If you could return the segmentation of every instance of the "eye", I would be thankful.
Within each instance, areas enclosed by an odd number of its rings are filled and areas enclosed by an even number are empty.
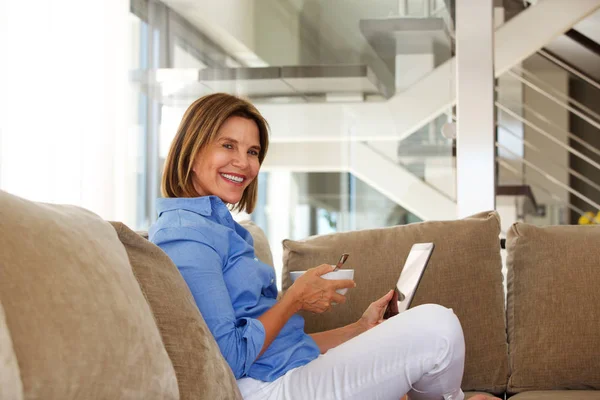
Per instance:
[[[252,149],[247,152],[253,156],[258,156],[259,154],[260,153],[256,150]]]
[[[222,145],[224,148],[229,149],[233,149],[233,145],[228,143],[226,143]]]

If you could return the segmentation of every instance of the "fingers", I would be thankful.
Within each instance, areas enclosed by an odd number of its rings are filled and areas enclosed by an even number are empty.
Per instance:
[[[303,309],[310,312],[317,313],[322,313],[327,311],[332,308],[333,305],[338,304],[344,304],[346,301],[346,297],[334,291],[323,294],[325,295],[318,299],[313,302],[305,302],[302,308]]]
[[[329,264],[321,264],[313,269],[316,276],[320,276],[330,272],[336,267]]]
[[[378,303],[378,305],[387,305],[393,296],[393,290],[390,290],[389,292],[384,295],[384,296],[377,300],[376,299],[376,303]]]
[[[331,301],[334,302],[338,304],[344,304],[346,301],[346,297],[336,292],[331,296]]]
[[[331,280],[330,282],[332,283],[332,287],[336,289],[349,288],[353,288],[357,286],[353,280],[343,279],[345,280]]]

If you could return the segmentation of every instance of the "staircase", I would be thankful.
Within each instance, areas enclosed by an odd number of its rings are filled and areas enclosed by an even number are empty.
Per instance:
[[[305,160],[293,161],[292,151],[301,142],[302,154],[311,154],[311,170],[316,171],[326,167],[328,154],[321,161],[314,156],[326,147],[329,154],[352,154],[344,160],[332,158],[331,165],[361,177],[391,199],[423,219],[447,219],[455,217],[455,175],[452,142],[439,137],[440,127],[449,118],[455,99],[451,85],[455,63],[453,57],[408,88],[389,99],[384,106],[377,102],[304,104],[301,109],[293,104],[259,104],[260,109],[271,123],[275,153],[283,155],[268,158],[264,168],[299,168]],[[545,54],[544,47],[600,6],[599,1],[585,1],[574,3],[574,8],[565,9],[563,1],[544,0],[520,13],[496,31],[495,66],[499,84],[498,119],[498,208],[507,208],[520,219],[567,223],[576,219],[565,210],[571,210],[577,215],[584,213],[585,209],[574,210],[570,196],[587,203],[588,208],[598,210],[593,199],[571,188],[570,176],[594,189],[595,185],[591,179],[569,167],[569,157],[582,155],[562,137],[553,131],[562,128],[554,124],[539,126],[544,113],[528,105],[523,91],[533,100],[532,92],[547,99],[537,101],[543,108],[545,100],[552,102],[553,95],[536,86],[535,74],[521,67],[521,63],[537,53]],[[568,108],[573,100],[562,96],[562,102],[555,103],[564,119],[562,129],[568,130],[566,123],[573,111]],[[550,164],[534,160],[537,153],[543,161],[544,150],[553,146],[562,159]],[[578,117],[594,126],[594,116],[588,116],[585,108],[577,107]],[[553,74],[569,74],[562,66],[552,65]],[[512,88],[518,88],[519,97],[507,95]],[[586,146],[587,150],[600,148],[599,144]],[[520,126],[521,134],[514,133],[515,126]],[[536,24],[541,18],[549,23]],[[592,159],[584,154],[583,162]],[[572,133],[568,140],[577,140]]]
[[[277,58],[279,52],[264,57],[240,27],[237,38],[232,27],[222,28],[216,3],[189,3],[182,0],[164,0],[181,14],[196,6],[190,18],[207,29],[208,34],[225,49],[231,49],[235,61],[198,68],[177,68],[167,63],[160,68],[134,71],[132,77],[149,97],[165,107],[179,109],[198,96],[216,91],[225,91],[251,98],[270,123],[272,144],[262,171],[329,172],[351,173],[422,220],[456,218],[455,155],[453,141],[440,136],[441,125],[453,120],[455,100],[454,79],[456,67],[452,49],[453,12],[443,0],[382,1],[378,7],[389,10],[400,5],[418,5],[425,14],[417,16],[405,9],[402,15],[385,16],[358,0],[336,1],[337,7],[322,8],[317,12],[319,1],[267,1],[282,17],[281,21],[270,19],[264,23],[277,25],[288,44],[300,43],[298,59],[318,59],[320,65],[306,65],[291,59]],[[541,0],[503,22],[502,9],[495,9],[499,16],[495,37],[495,71],[497,79],[497,136],[498,210],[514,218],[542,223],[572,223],[587,212],[599,209],[597,169],[600,143],[595,142],[600,119],[589,99],[598,95],[597,68],[587,68],[565,49],[564,42],[579,40],[580,46],[593,53],[595,40],[581,39],[581,27],[600,6],[600,0],[577,0],[565,5],[564,0]],[[335,49],[327,46],[325,34],[315,35],[315,27],[300,26],[307,15],[321,19],[320,29],[328,34],[341,36],[348,43],[364,43],[359,57],[352,56],[354,50]],[[185,26],[186,22],[166,14],[167,26]],[[337,19],[338,32],[329,27],[327,18]],[[424,70],[414,72],[414,65],[425,66]],[[209,18],[214,7],[216,18]],[[158,168],[149,175],[158,176]]]

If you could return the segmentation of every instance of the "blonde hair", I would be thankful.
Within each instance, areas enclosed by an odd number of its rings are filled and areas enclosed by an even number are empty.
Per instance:
[[[260,150],[258,158],[261,166],[268,148],[268,124],[262,115],[251,103],[238,97],[223,93],[216,93],[202,97],[189,106],[181,121],[165,162],[161,188],[162,195],[169,198],[182,197],[195,197],[199,196],[192,182],[192,169],[196,155],[207,145],[217,138],[218,132],[227,119],[233,116],[243,117],[255,122],[259,131]],[[257,178],[255,178],[245,190],[239,202],[232,209],[251,213],[255,208],[257,196]]]

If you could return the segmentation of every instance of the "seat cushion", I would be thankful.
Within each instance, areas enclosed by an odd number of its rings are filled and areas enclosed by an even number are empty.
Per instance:
[[[23,400],[23,389],[18,365],[12,342],[6,321],[3,307],[0,302],[0,399]]]
[[[551,391],[536,391],[524,392],[510,397],[511,400],[600,400],[600,391],[586,390],[588,391],[582,390],[555,390]]]
[[[187,285],[175,265],[161,249],[119,222],[111,222],[126,250],[135,276],[152,310],[166,349],[176,371],[181,400],[227,400],[241,398],[235,379],[228,365],[222,356],[218,346],[202,317]]]
[[[179,399],[176,377],[151,311],[133,274],[127,255],[112,226],[91,212],[72,206],[49,205],[28,201],[0,191],[0,242],[2,246],[0,266],[0,296],[19,366],[25,399],[65,400],[86,399],[92,400],[133,399]]]
[[[490,398],[492,398],[495,396],[493,395],[488,393],[482,392],[465,392],[465,400],[469,400],[471,398],[476,395],[480,395],[482,394]]]
[[[562,226],[538,227],[518,222],[510,228],[507,237],[507,260],[508,278],[507,311],[511,376],[508,389],[510,393],[535,390],[587,389],[600,389],[600,246],[600,226]]]
[[[314,332],[332,329],[358,320],[368,305],[394,287],[412,244],[419,242],[434,242],[436,247],[413,302],[413,306],[428,303],[434,303],[452,308],[459,318],[463,327],[466,343],[466,361],[463,385],[464,390],[476,390],[494,393],[504,393],[508,378],[507,344],[505,331],[504,293],[499,242],[500,224],[498,215],[493,211],[457,221],[434,221],[387,228],[340,233],[314,237],[301,241],[284,240],[283,290],[287,289],[291,284],[289,272],[305,270],[323,263],[335,263],[343,252],[351,254],[344,267],[355,269],[355,281],[358,287],[348,292],[347,302],[322,315],[304,314],[307,331]]]

